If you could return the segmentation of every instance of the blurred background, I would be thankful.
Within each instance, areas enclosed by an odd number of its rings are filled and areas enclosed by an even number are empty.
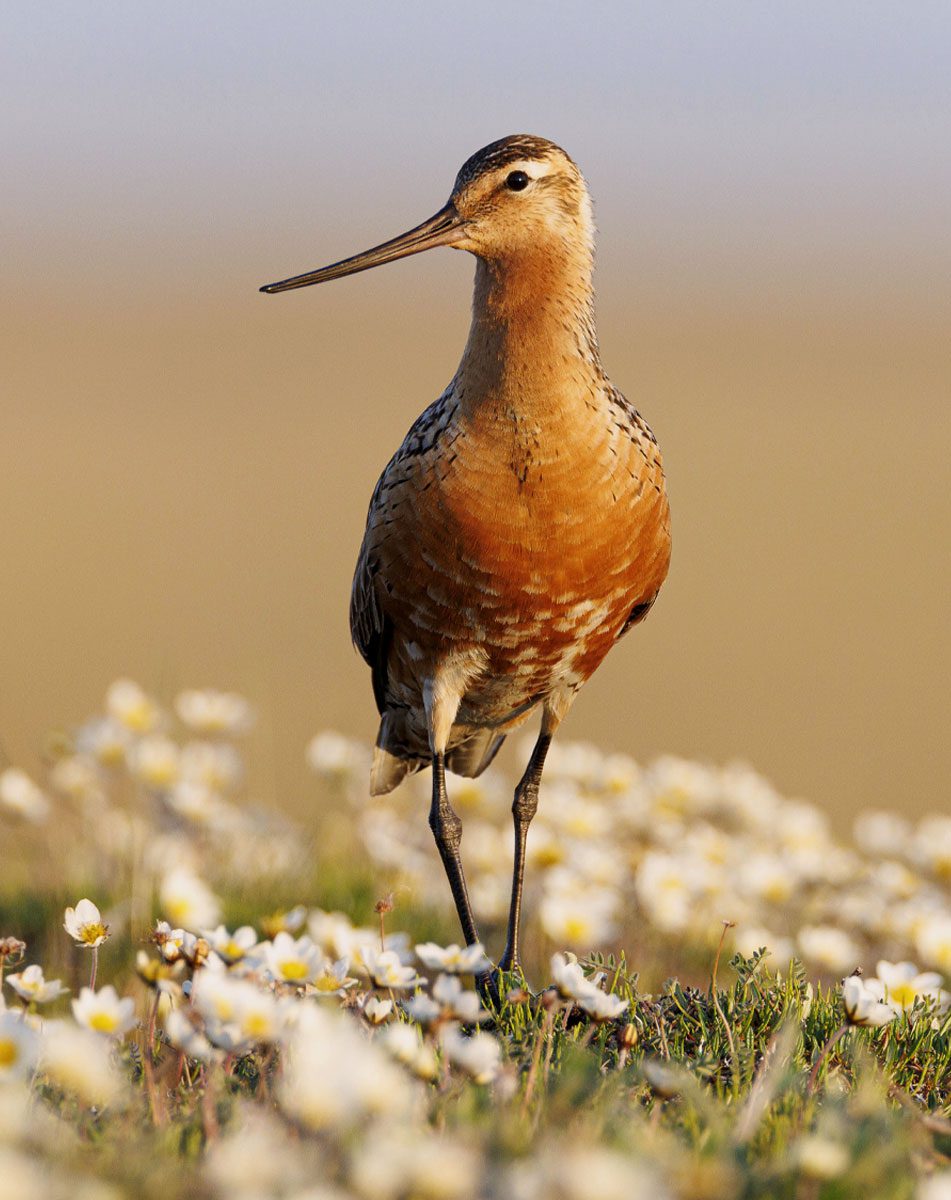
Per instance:
[[[951,772],[948,599],[951,263],[951,14],[944,3],[740,4],[256,4],[207,1],[200,5],[47,4],[4,7],[0,59],[3,254],[0,260],[0,762],[35,768],[47,731],[81,721],[117,675],[130,675],[167,700],[183,686],[234,687],[257,705],[252,784],[257,795],[302,812],[317,794],[302,754],[309,736],[327,726],[371,740],[377,726],[367,671],[348,643],[348,590],[371,487],[412,420],[452,377],[466,334],[473,262],[465,255],[436,252],[328,286],[270,299],[257,287],[367,247],[420,221],[443,203],[460,162],[484,143],[514,131],[538,133],[563,144],[588,175],[599,221],[598,319],[606,368],[653,425],[664,449],[673,508],[674,565],[652,617],[612,654],[581,696],[563,732],[648,759],[660,752],[752,762],[787,793],[817,800],[840,824],[862,804],[919,812],[945,806]]]

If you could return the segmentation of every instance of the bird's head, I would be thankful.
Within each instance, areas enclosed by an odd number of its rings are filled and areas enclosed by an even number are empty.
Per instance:
[[[376,247],[334,264],[263,287],[264,292],[275,293],[336,279],[441,245],[466,250],[489,262],[515,261],[524,255],[563,253],[590,258],[593,238],[593,221],[590,197],[583,177],[572,159],[554,143],[531,135],[514,135],[488,145],[467,160],[458,173],[449,200],[433,217],[411,230]]]

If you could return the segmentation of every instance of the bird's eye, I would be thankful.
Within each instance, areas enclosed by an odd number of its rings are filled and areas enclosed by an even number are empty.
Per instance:
[[[531,178],[523,171],[515,170],[508,175],[505,182],[508,189],[515,191],[520,191],[526,188]]]

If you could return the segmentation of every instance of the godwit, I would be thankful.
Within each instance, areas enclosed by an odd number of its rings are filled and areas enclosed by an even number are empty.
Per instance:
[[[647,614],[667,574],[670,554],[669,514],[660,451],[648,424],[608,379],[601,365],[593,313],[593,218],[588,190],[578,167],[560,147],[540,137],[515,135],[490,144],[464,162],[445,206],[421,225],[366,252],[260,289],[273,294],[331,280],[441,245],[466,250],[477,257],[471,328],[458,370],[443,394],[418,417],[374,489],[352,587],[350,618],[353,640],[369,666],[381,720],[370,778],[372,794],[388,793],[410,772],[433,766],[430,822],[467,941],[479,940],[460,858],[461,822],[448,801],[444,771],[475,777],[490,763],[508,733],[541,708],[540,733],[514,797],[515,852],[510,914],[500,970],[518,969],[520,911],[528,826],[537,809],[539,785],[547,750],[575,695],[620,636]]]

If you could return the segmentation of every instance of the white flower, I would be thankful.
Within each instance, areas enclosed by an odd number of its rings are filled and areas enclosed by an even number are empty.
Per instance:
[[[165,1018],[165,1031],[172,1045],[183,1052],[187,1056],[198,1061],[208,1063],[214,1061],[221,1056],[219,1051],[215,1048],[185,1011],[175,1008],[169,1011]]]
[[[458,976],[442,974],[437,977],[432,989],[432,999],[420,991],[404,1003],[403,1007],[416,1020],[426,1026],[437,1021],[454,1020],[466,1023],[475,1023],[488,1019],[489,1014],[483,1009],[480,998],[476,992],[464,990]]]
[[[764,928],[745,926],[735,930],[733,936],[734,946],[738,953],[748,958],[757,953],[761,948],[765,948],[767,958],[771,958],[773,967],[781,966],[785,967],[795,955],[795,948],[791,939],[777,935]]]
[[[311,986],[321,994],[342,996],[348,988],[352,988],[358,981],[348,975],[349,961],[346,957],[335,962],[321,956],[321,962],[311,982]]]
[[[134,777],[148,788],[158,791],[163,791],[171,788],[179,778],[180,764],[180,752],[178,746],[168,738],[159,734],[151,734],[135,742],[129,749],[128,756],[129,768]]]
[[[104,942],[109,935],[109,927],[103,923],[100,911],[90,899],[85,898],[80,900],[75,908],[67,907],[64,916],[64,928],[77,944],[90,949],[95,948]]]
[[[552,956],[550,964],[554,983],[560,995],[566,999],[578,1000],[587,995],[594,989],[594,985],[587,979],[575,955],[571,954],[556,953]]]
[[[332,731],[325,731],[314,737],[307,747],[306,755],[308,763],[315,772],[329,779],[340,778],[363,770],[367,756],[363,745]]]
[[[77,732],[76,741],[77,750],[82,754],[91,756],[100,765],[111,768],[119,767],[126,763],[130,744],[133,736],[129,728],[114,717],[107,716],[90,720]]]
[[[795,1157],[803,1173],[811,1179],[822,1180],[834,1179],[844,1174],[852,1161],[848,1148],[841,1143],[819,1134],[807,1134],[799,1140],[795,1147]]]
[[[394,1009],[393,1001],[389,999],[381,999],[375,996],[368,995],[363,1004],[362,1009],[364,1015],[371,1025],[380,1025],[388,1020]]]
[[[540,919],[545,932],[554,942],[586,949],[609,941],[616,931],[615,919],[619,906],[619,894],[612,889],[590,886],[574,879],[572,886],[565,887],[560,879],[556,888],[549,877],[550,890],[546,890],[540,908]]]
[[[234,964],[245,958],[258,942],[256,931],[251,926],[242,926],[230,934],[224,925],[219,925],[213,930],[205,930],[201,933],[213,951],[228,964]]]
[[[175,707],[179,717],[188,728],[197,733],[236,736],[247,732],[253,724],[253,712],[247,700],[236,693],[219,691],[212,689],[182,691],[175,699]]]
[[[517,1161],[509,1170],[504,1194],[514,1200],[607,1200],[669,1200],[671,1193],[641,1161],[607,1148],[559,1142],[545,1144],[533,1156]]]
[[[6,981],[17,993],[21,998],[29,1002],[44,1003],[54,1000],[68,991],[59,980],[45,980],[42,966],[32,965],[17,973],[8,975]]]
[[[162,713],[157,705],[136,682],[121,678],[110,685],[106,695],[106,706],[109,714],[134,733],[139,734],[149,733],[158,728],[162,720]]]
[[[861,957],[860,949],[852,937],[844,931],[834,926],[806,926],[801,929],[798,936],[799,947],[806,958],[832,972],[841,972],[854,966]]]
[[[430,942],[415,946],[416,954],[427,968],[453,974],[481,974],[491,969],[492,964],[486,955],[480,942],[463,948],[454,943],[444,948],[435,943]]]
[[[22,1079],[29,1075],[35,1065],[39,1050],[39,1036],[17,1013],[0,1011],[0,1083],[13,1079]]]
[[[320,950],[307,935],[295,940],[288,932],[278,932],[272,943],[265,945],[265,953],[268,970],[277,981],[301,985],[312,982],[323,965],[323,956]]]
[[[915,932],[916,949],[926,961],[934,964],[947,974],[951,974],[951,916],[939,911],[924,918]]]
[[[921,1182],[915,1194],[916,1200],[951,1200],[951,1170],[946,1169],[934,1174]]]
[[[298,1005],[294,1028],[287,1040],[286,1059],[279,1087],[279,1099],[283,1108],[292,1118],[311,1130],[345,1129],[369,1117],[413,1112],[417,1095],[410,1080],[366,1037],[358,1026],[335,1010],[324,1006],[303,1002]]]
[[[408,1068],[421,1079],[434,1080],[438,1073],[438,1063],[432,1046],[427,1042],[422,1042],[415,1026],[402,1022],[392,1022],[379,1036],[379,1044],[395,1059]]]
[[[181,749],[180,768],[182,779],[201,784],[215,792],[232,793],[239,787],[244,777],[245,769],[241,755],[233,746],[222,743],[191,741]]]
[[[159,893],[162,910],[174,924],[190,929],[196,929],[215,925],[219,917],[220,907],[218,900],[207,885],[191,871],[182,866],[167,873],[161,882]]]
[[[852,975],[845,979],[842,984],[843,1001],[846,1018],[849,1024],[860,1026],[875,1027],[886,1024],[893,1020],[897,1014],[896,1009],[881,1002],[880,995],[876,989],[870,987],[860,976]]]
[[[413,1020],[424,1026],[429,1026],[442,1018],[443,1012],[441,1006],[423,992],[419,991],[402,1003],[402,1007]]]
[[[105,1105],[114,1102],[122,1092],[122,1081],[113,1062],[109,1040],[89,1030],[81,1028],[68,1021],[46,1022],[41,1051],[41,1069],[59,1086],[75,1093],[89,1105]]]
[[[448,1025],[443,1030],[440,1041],[443,1049],[449,1061],[463,1070],[477,1083],[486,1084],[495,1079],[501,1067],[501,1048],[497,1038],[487,1033],[478,1031],[468,1036],[464,1035],[456,1025]]]
[[[368,947],[364,947],[361,956],[363,965],[375,987],[394,989],[403,989],[416,987],[421,981],[414,968],[403,965],[397,953],[391,950],[381,951]]]
[[[574,956],[557,953],[551,958],[551,967],[554,983],[560,995],[564,998],[573,1000],[597,1022],[616,1019],[627,1009],[629,1002],[611,994],[606,993],[593,981],[586,977]]]
[[[579,1005],[594,1021],[598,1022],[617,1019],[628,1007],[629,1002],[613,994],[606,993],[597,988],[593,988],[590,992],[579,999]]]
[[[893,963],[881,959],[876,966],[876,978],[869,981],[870,988],[880,993],[879,998],[897,1012],[911,1010],[919,998],[933,1001],[940,1011],[946,1011],[951,997],[941,988],[942,976],[935,972],[920,972],[912,962]]]
[[[49,815],[50,805],[46,796],[24,771],[16,767],[9,767],[0,772],[0,808],[28,821],[38,824]]]
[[[470,1200],[479,1194],[479,1159],[473,1151],[443,1132],[437,1133],[420,1130],[381,1130],[353,1150],[348,1179],[358,1195],[366,1200],[395,1200],[402,1197],[412,1197],[416,1200]]]
[[[72,1001],[72,1010],[77,1023],[91,1030],[116,1038],[121,1038],[136,1025],[134,999],[127,997],[120,999],[112,986],[108,985],[96,992],[86,986],[82,988],[78,998]]]

